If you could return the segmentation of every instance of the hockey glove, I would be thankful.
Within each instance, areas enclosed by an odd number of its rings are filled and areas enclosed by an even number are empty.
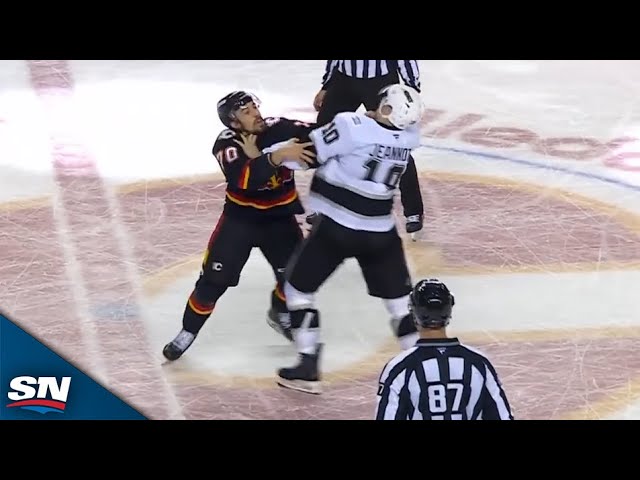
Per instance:
[[[423,215],[411,215],[406,218],[406,231],[411,234],[422,230],[423,226]]]

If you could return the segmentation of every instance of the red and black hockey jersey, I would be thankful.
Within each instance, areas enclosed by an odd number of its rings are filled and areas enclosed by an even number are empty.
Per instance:
[[[226,196],[224,210],[226,214],[248,218],[263,218],[269,216],[287,216],[303,214],[304,209],[298,196],[293,170],[283,166],[273,166],[269,161],[267,153],[253,159],[248,158],[241,146],[234,141],[240,139],[240,134],[228,128],[220,133],[213,146],[212,153],[216,158],[227,181]],[[315,125],[279,117],[265,119],[268,128],[257,135],[256,145],[261,151],[278,143],[297,137],[301,142],[307,142],[309,134]]]

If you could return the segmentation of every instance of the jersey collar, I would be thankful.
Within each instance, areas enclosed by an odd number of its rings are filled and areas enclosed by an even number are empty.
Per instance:
[[[431,339],[420,339],[416,342],[416,346],[439,346],[437,347],[446,346],[456,346],[460,345],[459,339],[456,337],[451,338]]]

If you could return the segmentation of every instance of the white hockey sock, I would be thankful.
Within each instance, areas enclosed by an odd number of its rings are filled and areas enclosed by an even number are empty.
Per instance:
[[[309,329],[301,328],[296,331],[295,335],[295,339],[298,352],[306,354],[314,354],[316,351],[317,345],[319,341],[320,335],[319,329]]]
[[[293,332],[298,352],[307,354],[311,354],[315,353],[320,336],[319,315],[317,311],[309,309],[302,312],[292,312],[297,318],[292,318],[292,324],[298,323],[300,314],[304,314],[298,328],[294,328]]]

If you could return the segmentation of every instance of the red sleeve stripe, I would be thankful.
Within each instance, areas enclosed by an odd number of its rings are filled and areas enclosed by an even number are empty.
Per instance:
[[[243,168],[240,175],[238,183],[238,187],[244,190],[248,188],[249,179],[250,175],[250,162],[247,162],[247,163]]]

